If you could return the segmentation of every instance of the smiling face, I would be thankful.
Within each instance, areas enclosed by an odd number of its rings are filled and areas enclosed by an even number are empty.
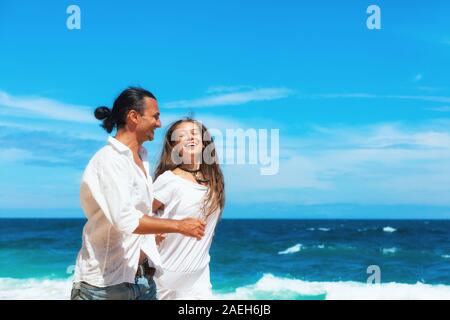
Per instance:
[[[183,160],[183,163],[187,164],[200,163],[202,154],[203,146],[202,135],[202,131],[198,124],[189,121],[179,124],[174,132],[177,145],[178,149]]]
[[[136,129],[136,133],[138,137],[138,140],[143,142],[148,141],[152,141],[154,138],[154,133],[155,129],[161,127],[160,114],[157,101],[151,98],[145,97],[143,101],[144,106],[144,110],[142,115],[137,115]]]

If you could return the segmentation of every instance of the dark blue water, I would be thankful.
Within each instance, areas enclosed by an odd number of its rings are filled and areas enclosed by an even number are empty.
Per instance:
[[[381,282],[445,284],[450,284],[450,221],[399,221],[311,220],[242,220],[222,221],[219,226],[212,253],[212,267],[215,283],[222,288],[235,287],[237,283],[253,283],[266,273],[271,273],[280,277],[294,278],[309,281],[348,281],[367,282],[367,266],[378,265],[381,270]],[[300,251],[284,254],[279,253],[296,246],[300,246]]]
[[[211,253],[211,273],[214,290],[221,292],[231,292],[237,288],[257,283],[265,274],[270,274],[277,278],[328,282],[349,281],[365,283],[368,277],[367,268],[370,264],[380,266],[382,283],[393,282],[411,284],[421,283],[450,285],[450,221],[429,221],[331,220],[222,220],[218,225]],[[66,279],[70,277],[70,266],[74,264],[81,242],[81,236],[84,219],[0,219],[0,278],[31,279]]]

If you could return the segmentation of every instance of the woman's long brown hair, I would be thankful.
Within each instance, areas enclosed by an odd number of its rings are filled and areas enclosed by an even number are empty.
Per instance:
[[[191,118],[185,118],[172,123],[169,127],[165,136],[163,149],[157,166],[155,172],[155,180],[167,170],[173,170],[179,166],[172,161],[172,151],[179,141],[172,141],[173,134],[174,132],[180,124],[188,122],[197,125],[201,130],[203,146],[202,151],[202,160],[200,166],[200,171],[205,178],[209,179],[208,186],[208,190],[204,199],[203,208],[206,217],[218,210],[222,213],[225,203],[224,177],[220,168],[214,142],[207,128],[200,122]],[[213,161],[205,161],[203,152],[207,147]]]

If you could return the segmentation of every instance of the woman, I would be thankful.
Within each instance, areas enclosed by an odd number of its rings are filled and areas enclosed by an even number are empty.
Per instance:
[[[160,237],[159,249],[162,260],[163,274],[155,279],[157,286],[159,299],[207,299],[212,297],[209,267],[210,258],[209,253],[216,225],[223,210],[225,201],[224,192],[224,181],[215,150],[215,146],[206,127],[198,121],[188,118],[176,122],[170,126],[166,134],[162,153],[155,174],[153,212],[167,218],[180,220],[189,217],[195,217],[203,219],[206,224],[204,237],[200,240],[193,240],[187,237],[170,234]]]

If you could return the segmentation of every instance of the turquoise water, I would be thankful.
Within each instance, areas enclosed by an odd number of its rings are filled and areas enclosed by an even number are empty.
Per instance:
[[[450,299],[450,221],[338,220],[222,220],[218,227],[211,252],[211,277],[214,291],[218,297],[228,299],[314,299],[337,298],[438,298],[442,297]],[[81,235],[84,219],[0,219],[0,298],[66,298],[70,286],[71,270],[81,243]],[[366,284],[368,276],[367,269],[371,265],[379,265],[382,291],[378,291]]]

